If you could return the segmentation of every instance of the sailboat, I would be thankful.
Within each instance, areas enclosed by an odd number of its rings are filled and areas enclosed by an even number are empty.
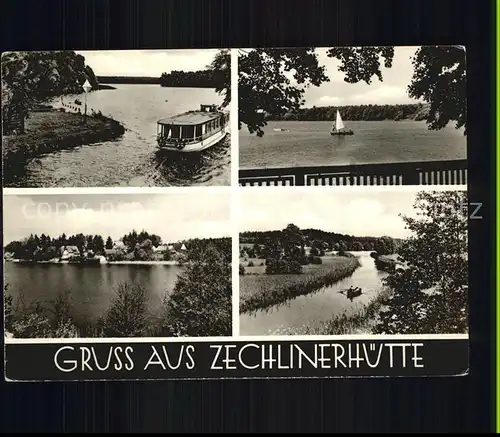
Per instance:
[[[352,135],[355,133],[353,131],[349,129],[345,129],[345,128],[344,124],[340,115],[340,112],[337,110],[335,123],[334,121],[330,134],[335,136]]]

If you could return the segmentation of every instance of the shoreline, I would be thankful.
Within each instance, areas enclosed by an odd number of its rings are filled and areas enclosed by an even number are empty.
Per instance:
[[[249,274],[248,276],[284,277],[288,278],[294,276],[294,282],[289,285],[284,284],[275,288],[265,290],[262,288],[247,297],[240,294],[240,314],[250,313],[261,310],[265,310],[271,307],[284,304],[290,300],[297,297],[314,293],[325,287],[330,286],[352,275],[361,265],[358,258],[345,257],[346,261],[339,265],[322,264],[327,267],[316,272],[293,275],[269,275],[263,274],[256,275]]]
[[[101,115],[88,115],[85,123],[84,115],[69,112],[51,107],[44,110],[30,111],[26,123],[25,133],[18,135],[10,135],[2,137],[2,149],[4,180],[7,184],[9,180],[14,179],[19,174],[23,172],[24,168],[29,162],[46,154],[63,150],[69,150],[84,145],[113,140],[122,136],[125,132],[125,127],[119,122],[111,118]]]
[[[156,265],[179,266],[182,264],[177,261],[116,261],[96,262],[89,264],[82,262],[54,261],[41,261],[19,260],[3,260],[6,262],[17,264],[21,264],[36,265],[40,264],[45,265],[49,264],[54,265],[74,265],[86,267],[90,267],[112,265]]]

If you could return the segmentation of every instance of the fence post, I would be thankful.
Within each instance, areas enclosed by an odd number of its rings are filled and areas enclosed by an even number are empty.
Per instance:
[[[402,173],[402,177],[401,184],[404,185],[419,185],[420,183],[420,177],[419,179],[420,172],[418,168],[414,168],[407,172],[403,171]]]
[[[294,174],[294,185],[297,186],[305,186],[305,174],[301,172],[296,171]]]

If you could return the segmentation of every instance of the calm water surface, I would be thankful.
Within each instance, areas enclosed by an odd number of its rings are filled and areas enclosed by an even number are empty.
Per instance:
[[[240,335],[272,335],[281,329],[297,328],[307,324],[313,325],[328,321],[345,311],[349,313],[355,312],[371,301],[382,289],[382,278],[387,274],[377,270],[373,259],[369,256],[370,252],[351,252],[359,258],[361,266],[349,277],[331,286],[323,288],[316,293],[300,296],[281,306],[275,306],[264,310],[260,310],[253,314],[240,314]],[[351,286],[362,288],[363,294],[352,301],[339,292]]]
[[[329,133],[332,123],[328,121],[282,121],[268,123],[263,137],[259,138],[255,135],[250,135],[244,124],[239,132],[239,165],[243,168],[286,167],[316,165],[339,165],[456,159],[466,159],[466,138],[463,134],[463,129],[456,130],[451,124],[441,131],[429,131],[425,122],[415,121],[345,121],[346,127],[354,130],[354,136],[332,137]],[[273,131],[274,128],[288,129],[290,131],[279,132]]]
[[[119,283],[128,282],[135,282],[142,283],[147,291],[148,306],[152,314],[158,313],[164,295],[172,291],[177,280],[177,275],[182,271],[182,267],[169,265],[121,265],[81,266],[69,264],[38,264],[30,265],[5,262],[5,281],[8,285],[7,293],[16,297],[22,295],[26,303],[36,301],[42,302],[53,299],[61,292],[70,291],[73,310],[73,316],[77,322],[96,321],[107,310]]]
[[[105,115],[110,116],[124,124],[126,131],[123,137],[116,140],[92,144],[69,150],[54,152],[32,162],[27,166],[26,173],[8,186],[35,187],[159,186],[213,185],[230,185],[230,135],[220,144],[200,153],[193,154],[173,155],[166,157],[156,157],[156,123],[158,119],[197,109],[201,103],[212,104],[222,104],[222,98],[213,89],[187,88],[168,88],[157,85],[133,85],[117,84],[115,90],[100,90],[88,94],[88,110],[100,111]],[[76,97],[83,103],[84,96],[64,96],[65,103],[72,103]]]

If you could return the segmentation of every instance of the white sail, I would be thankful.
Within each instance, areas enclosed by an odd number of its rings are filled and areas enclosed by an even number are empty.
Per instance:
[[[342,129],[345,127],[340,115],[340,112],[337,110],[336,118],[335,129],[338,131]]]

